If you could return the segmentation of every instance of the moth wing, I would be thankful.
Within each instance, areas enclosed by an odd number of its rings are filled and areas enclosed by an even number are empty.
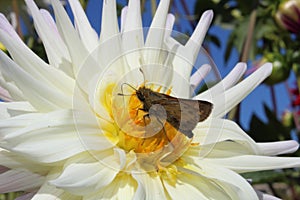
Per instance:
[[[199,100],[193,100],[187,99],[177,98],[163,94],[164,98],[162,98],[158,101],[152,102],[154,104],[159,104],[164,107],[167,113],[173,116],[180,116],[184,115],[197,116],[199,117],[193,118],[198,122],[200,122],[205,120],[211,113],[213,106],[213,104],[207,101]]]

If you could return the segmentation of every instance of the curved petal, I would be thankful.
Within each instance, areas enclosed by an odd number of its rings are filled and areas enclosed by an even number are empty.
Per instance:
[[[132,200],[136,189],[137,188],[137,184],[130,174],[125,173],[120,176],[118,176],[108,185],[103,188],[102,188],[94,194],[85,195],[83,200],[93,200],[97,199],[106,200],[120,200],[118,199],[127,200]]]
[[[152,176],[151,176],[146,172],[134,172],[133,170],[132,175],[132,177],[137,181],[138,185],[136,192],[133,198],[134,200],[138,200],[143,199],[147,200],[166,199],[163,186],[159,176],[156,174]]]
[[[259,150],[254,140],[245,133],[235,122],[225,119],[211,118],[211,120],[207,120],[198,124],[194,130],[193,129],[194,135],[193,142],[198,143],[203,147],[207,147],[201,150],[201,156],[205,156],[212,151],[217,150],[217,147],[215,150],[215,144],[222,142],[228,142],[232,144],[237,143],[244,147],[245,150],[243,152],[235,151],[235,149],[228,148],[224,149],[224,157],[226,151],[234,153],[241,154],[245,153],[245,151],[251,154],[258,154]],[[223,154],[221,152],[220,156]]]
[[[291,168],[296,167],[300,167],[300,158],[286,157],[270,157],[266,156],[250,155],[241,155],[243,156],[238,156],[226,158],[211,158],[204,159],[206,163],[207,162],[212,163],[216,165],[222,165],[222,166],[237,172],[240,173],[258,171],[268,170],[275,169]]]
[[[198,167],[192,167],[193,170],[191,170],[183,168],[179,168],[179,171],[184,171],[182,172],[193,174],[198,176],[202,176],[212,181],[223,190],[224,190],[226,195],[230,197],[229,199],[233,199],[240,200],[238,199],[249,200],[258,200],[258,197],[255,191],[251,186],[243,177],[236,173],[232,171],[222,167],[208,163],[204,160],[198,160],[194,162],[196,163]]]
[[[273,156],[274,155],[286,154],[295,152],[299,147],[299,143],[298,142],[293,140],[289,140],[289,141],[270,142],[268,143],[257,143],[258,148],[259,148],[263,155]]]
[[[70,192],[74,194],[82,195],[94,193],[95,191],[100,189],[106,186],[111,183],[119,172],[120,168],[117,159],[113,154],[108,155],[109,151],[105,157],[105,161],[96,162],[92,163],[72,163],[64,169],[63,173],[55,180],[49,182],[57,187],[58,187]]]

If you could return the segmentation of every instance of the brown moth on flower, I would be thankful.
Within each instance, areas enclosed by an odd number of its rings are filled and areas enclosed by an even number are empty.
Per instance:
[[[156,92],[142,85],[136,92],[138,98],[143,104],[142,110],[149,113],[143,116],[148,117],[154,116],[160,121],[164,116],[166,111],[166,121],[179,131],[191,139],[193,136],[192,130],[196,127],[197,123],[205,120],[210,114],[212,110],[213,104],[207,101],[185,99],[173,97],[162,93]]]

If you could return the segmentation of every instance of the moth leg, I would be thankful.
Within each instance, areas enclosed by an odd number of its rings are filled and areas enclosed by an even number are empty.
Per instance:
[[[174,147],[169,137],[168,136],[163,123],[158,117],[157,120],[161,125],[163,130],[163,132],[164,134],[172,148],[174,149]]]

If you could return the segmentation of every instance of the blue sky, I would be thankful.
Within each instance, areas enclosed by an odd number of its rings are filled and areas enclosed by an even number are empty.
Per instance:
[[[242,104],[241,111],[241,123],[243,127],[247,129],[249,124],[252,113],[255,113],[263,119],[265,119],[263,112],[263,103],[268,104],[272,109],[270,90],[266,85],[262,85],[257,88],[248,96],[244,100]],[[223,57],[226,46],[226,42],[230,33],[230,30],[225,30],[219,27],[211,27],[209,30],[210,33],[217,36],[221,42],[221,48],[217,48],[217,47],[213,45],[209,45],[211,55],[217,66],[219,70],[222,77],[224,77],[235,65],[238,61],[238,56],[237,52],[234,52],[228,62],[225,65]],[[102,0],[90,0],[87,9],[87,14],[91,22],[93,27],[99,32],[100,29],[101,13]],[[287,92],[286,92],[284,84],[279,84],[275,86],[278,107],[278,114],[281,114],[285,109],[289,107],[289,101]],[[151,22],[150,4],[148,2],[146,5],[146,10],[143,14],[143,22],[145,27],[149,26]],[[191,32],[192,30],[187,20],[182,19],[176,23],[180,23],[180,29],[185,32]],[[189,9],[192,13],[195,0],[189,0]],[[124,5],[126,4],[126,0],[118,1]],[[174,29],[178,31],[178,26],[175,25]],[[294,80],[291,78],[290,82]],[[178,5],[180,2],[177,0]]]

